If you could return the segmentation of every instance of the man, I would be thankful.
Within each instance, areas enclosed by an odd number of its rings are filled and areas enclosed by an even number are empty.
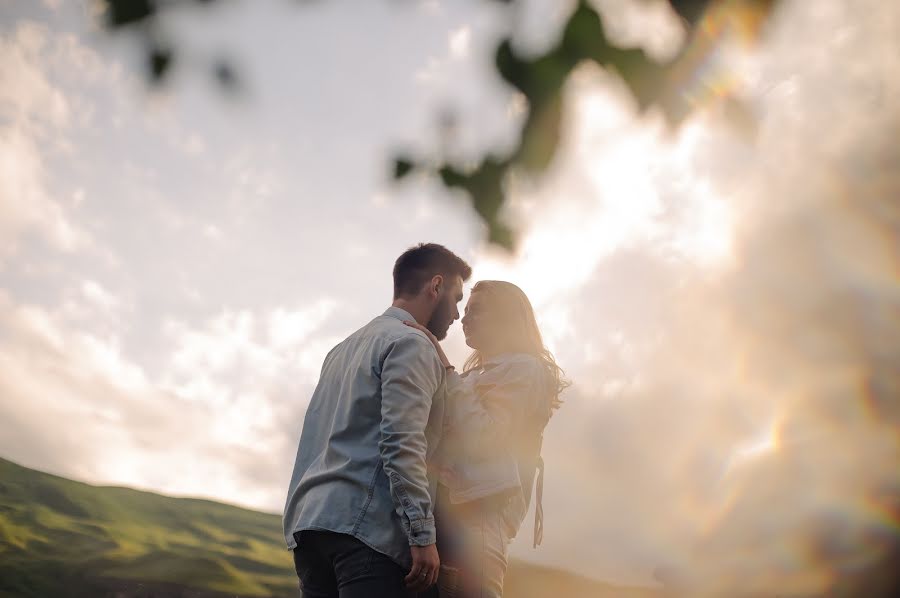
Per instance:
[[[370,598],[403,596],[433,586],[440,569],[432,508],[436,482],[425,463],[439,441],[442,423],[444,367],[427,335],[402,323],[412,319],[426,326],[439,340],[444,338],[451,323],[459,318],[457,304],[462,298],[462,286],[471,274],[471,267],[447,249],[437,244],[422,244],[403,253],[394,264],[394,302],[386,312],[344,340],[327,354],[305,418],[283,517],[285,539],[293,554],[304,597]]]

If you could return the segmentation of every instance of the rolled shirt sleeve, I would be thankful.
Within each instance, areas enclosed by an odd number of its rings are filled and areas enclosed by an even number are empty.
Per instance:
[[[384,355],[381,371],[381,432],[379,448],[394,504],[407,532],[410,545],[428,545],[436,542],[432,498],[429,493],[426,462],[427,442],[425,432],[434,397],[443,382],[444,370],[436,351],[430,341],[422,335],[411,331],[391,342]]]

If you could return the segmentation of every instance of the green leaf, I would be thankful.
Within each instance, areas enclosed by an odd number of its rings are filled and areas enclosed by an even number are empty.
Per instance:
[[[154,15],[156,12],[156,3],[152,0],[105,0],[107,21],[108,25],[114,28],[136,23]]]
[[[148,67],[151,78],[154,82],[161,82],[169,71],[173,60],[173,54],[169,49],[158,46],[151,48],[148,57]]]
[[[410,174],[415,167],[415,163],[410,160],[403,158],[396,158],[394,162],[394,168],[393,177],[395,180],[399,180]]]
[[[692,27],[699,21],[711,0],[669,0],[672,9]]]
[[[558,92],[550,98],[533,107],[530,111],[528,120],[524,129],[519,150],[515,155],[516,163],[532,173],[539,173],[546,169],[555,154],[561,138],[561,128],[563,107],[562,94]]]

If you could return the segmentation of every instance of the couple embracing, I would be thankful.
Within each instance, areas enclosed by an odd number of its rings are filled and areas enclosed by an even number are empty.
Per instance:
[[[444,246],[428,243],[407,250],[394,263],[394,304],[328,352],[305,417],[283,517],[284,533],[305,598],[365,598],[419,596],[502,597],[508,547],[525,518],[536,485],[534,545],[539,544],[542,531],[542,434],[564,386],[560,370],[543,344],[529,300],[515,284],[482,280],[472,288],[462,321],[467,344],[474,351],[458,374],[439,344],[460,314],[457,309],[472,268]]]

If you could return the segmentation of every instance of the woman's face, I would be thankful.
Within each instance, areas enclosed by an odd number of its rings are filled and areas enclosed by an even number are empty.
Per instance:
[[[493,314],[486,293],[473,292],[470,296],[461,321],[467,345],[473,349],[489,353],[501,340],[499,328],[497,314]]]

